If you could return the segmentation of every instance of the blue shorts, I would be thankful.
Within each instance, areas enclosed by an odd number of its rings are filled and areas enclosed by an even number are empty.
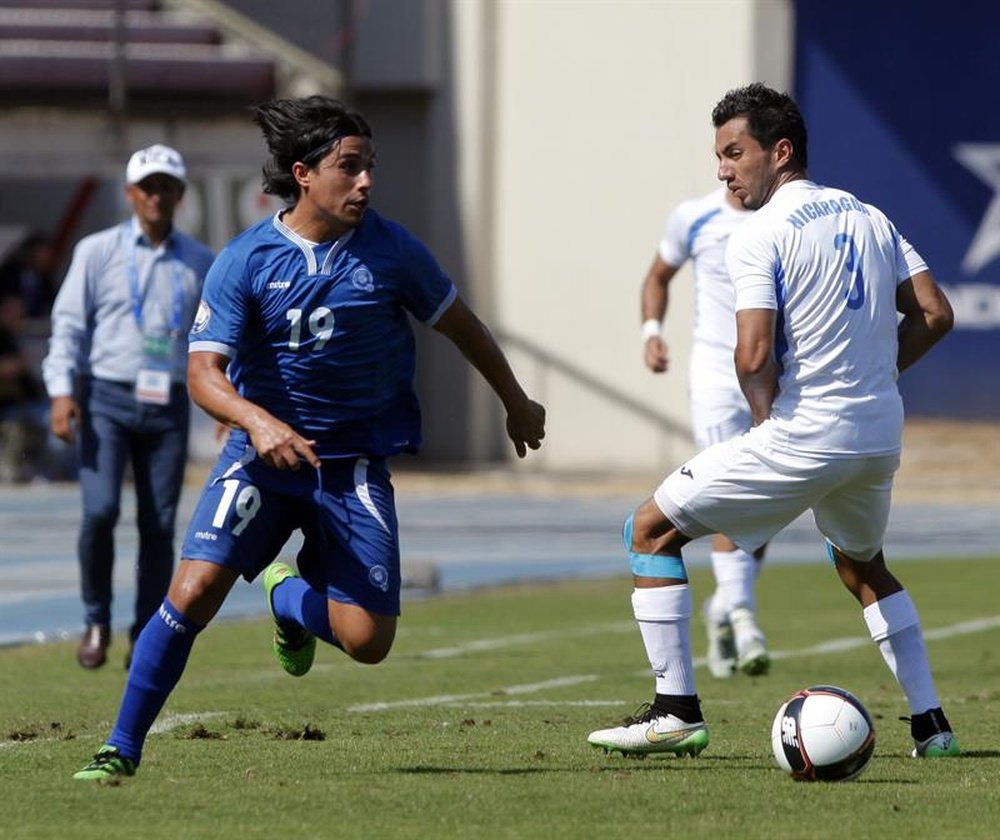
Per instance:
[[[225,446],[196,507],[183,542],[181,558],[215,563],[237,571],[250,582],[277,557],[294,531],[301,530],[304,540],[297,558],[298,571],[311,586],[326,593],[329,599],[353,604],[382,615],[400,614],[400,570],[398,529],[391,478],[385,457],[354,457],[324,461],[319,471],[305,466],[296,471],[273,469],[258,458],[251,446],[230,440]]]

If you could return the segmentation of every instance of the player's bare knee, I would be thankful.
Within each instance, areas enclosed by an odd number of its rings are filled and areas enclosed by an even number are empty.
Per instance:
[[[353,659],[362,664],[377,664],[383,661],[388,655],[394,642],[392,638],[387,639],[375,636],[364,640],[357,640],[353,642],[341,640],[345,652]]]
[[[864,606],[902,590],[902,585],[886,567],[882,551],[878,550],[867,560],[860,560],[852,558],[836,547],[830,546],[830,552],[838,573],[844,585]]]
[[[678,531],[676,527],[662,512],[654,501],[649,499],[635,511],[632,535],[632,551],[644,554],[667,554],[676,555],[688,540]]]
[[[342,649],[354,660],[363,664],[377,664],[386,658],[393,645],[397,624],[396,617],[376,614],[352,606],[331,614],[331,627]]]
[[[169,588],[168,597],[171,603],[184,615],[201,623],[208,623],[215,615],[225,598],[235,579],[234,573],[218,565],[201,561],[182,560]]]

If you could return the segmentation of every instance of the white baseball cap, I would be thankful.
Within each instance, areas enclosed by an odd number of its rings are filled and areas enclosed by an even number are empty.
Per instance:
[[[126,171],[126,182],[130,185],[137,184],[147,177],[154,174],[166,174],[186,184],[186,169],[182,156],[174,149],[161,144],[157,144],[135,152],[129,160]]]

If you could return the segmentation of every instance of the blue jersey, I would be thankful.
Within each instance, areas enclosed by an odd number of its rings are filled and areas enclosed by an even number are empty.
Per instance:
[[[407,313],[431,326],[456,298],[456,289],[424,245],[401,226],[368,209],[360,225],[336,241],[316,245],[296,235],[276,215],[242,232],[220,253],[206,277],[200,309],[190,335],[189,350],[221,353],[231,359],[227,373],[238,392],[316,443],[316,453],[323,458],[415,452],[420,445],[420,413],[413,385],[416,346]]]

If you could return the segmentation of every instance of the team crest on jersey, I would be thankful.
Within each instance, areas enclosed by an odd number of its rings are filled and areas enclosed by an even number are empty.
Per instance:
[[[386,593],[389,583],[389,575],[385,566],[381,565],[376,565],[369,570],[369,582],[374,586]]]
[[[195,334],[202,332],[206,329],[210,321],[212,313],[210,308],[204,300],[200,300],[195,319],[193,323],[191,332]]]
[[[374,291],[374,278],[370,270],[362,266],[353,271],[351,277],[351,281],[354,287],[362,291],[369,292]]]

